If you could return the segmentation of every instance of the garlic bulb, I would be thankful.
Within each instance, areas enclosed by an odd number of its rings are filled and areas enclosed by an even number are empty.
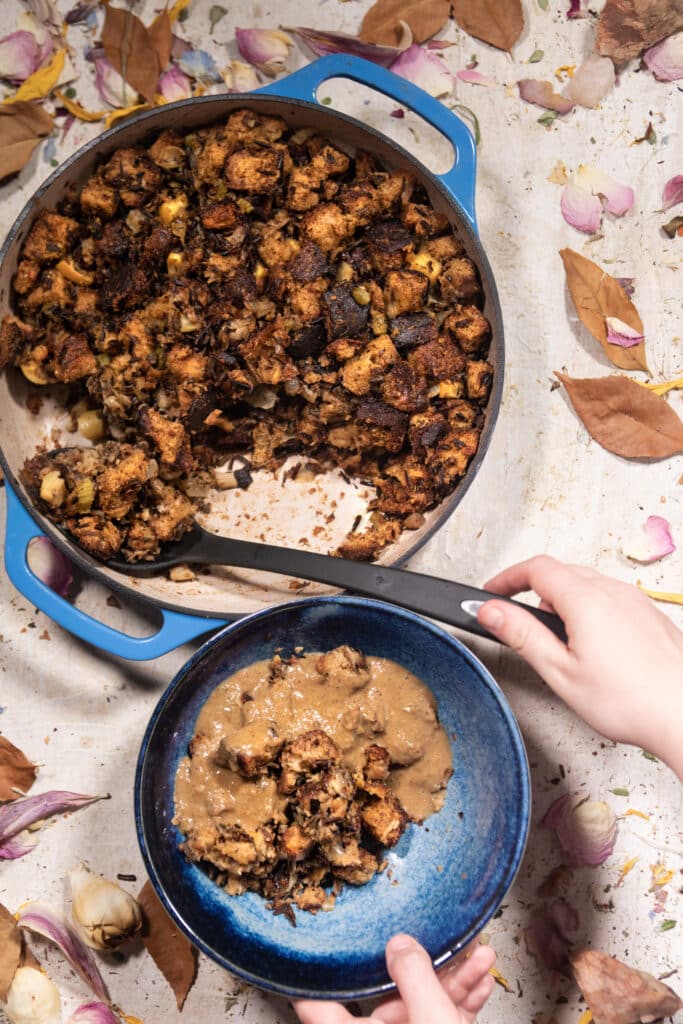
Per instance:
[[[24,965],[16,970],[9,990],[6,1004],[0,1004],[11,1024],[58,1024],[61,1020],[61,1003],[59,991],[47,975],[41,970]]]
[[[90,872],[84,863],[69,873],[72,896],[72,916],[85,943],[93,949],[104,950],[113,950],[135,935],[141,927],[141,910],[136,900],[115,883]]]

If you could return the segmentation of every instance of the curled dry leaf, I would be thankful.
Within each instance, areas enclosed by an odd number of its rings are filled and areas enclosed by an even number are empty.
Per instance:
[[[639,56],[642,51],[683,28],[683,3],[678,0],[607,0],[600,17],[597,32],[597,48],[600,53],[613,59],[619,65]]]
[[[27,759],[23,752],[4,737],[0,735],[0,800],[4,801],[13,800],[29,790],[35,779],[37,771],[37,767]]]
[[[149,31],[136,15],[129,11],[125,11],[107,4],[105,8],[105,19],[102,31],[102,45],[110,62],[123,79],[149,101],[153,103],[160,71],[158,54],[155,41]]]
[[[28,102],[16,102],[0,105],[0,180],[18,172],[27,164],[35,148],[44,136],[49,134],[53,126],[53,118],[40,107]]]
[[[452,8],[455,21],[467,33],[499,49],[509,51],[520,36],[524,24],[523,13],[520,0],[453,0]]]
[[[173,35],[171,21],[168,12],[163,9],[151,23],[147,30],[150,39],[157,56],[159,73],[165,70],[170,60],[173,43]]]
[[[182,1009],[185,1000],[195,978],[197,966],[197,951],[185,936],[176,928],[156,895],[151,882],[147,881],[137,897],[143,914],[142,938],[145,946],[161,972],[169,983],[175,995],[178,1009]]]
[[[595,950],[580,950],[569,956],[574,975],[592,1013],[595,1024],[634,1024],[650,1022],[674,1015],[681,1008],[683,1003],[674,991],[650,974],[630,967],[602,952]]]
[[[625,458],[663,459],[683,451],[683,422],[665,400],[629,378],[621,376],[575,379],[556,371],[556,375],[564,385],[575,411],[593,439],[606,449]]]
[[[429,39],[444,27],[448,20],[450,11],[450,0],[378,0],[364,16],[359,36],[364,42],[379,44],[385,46],[399,46],[404,32],[402,23],[407,24],[411,30],[414,43],[422,43]]]
[[[361,57],[388,68],[397,58],[404,49],[412,44],[412,32],[404,22],[403,40],[396,46],[379,45],[364,41],[357,36],[341,32],[316,30],[311,28],[283,26],[284,30],[297,37],[315,53],[320,56],[336,53],[346,53]]]
[[[528,951],[541,966],[562,973],[569,973],[569,951],[579,924],[578,912],[564,901],[560,900],[542,906],[535,910],[524,933],[525,943]]]
[[[637,310],[618,281],[592,261],[571,249],[565,248],[559,252],[564,264],[567,284],[576,310],[583,324],[600,343],[611,362],[622,369],[647,371],[647,365],[644,340],[630,347],[623,347],[609,343],[607,317],[615,317],[640,335],[644,334],[642,322]]]

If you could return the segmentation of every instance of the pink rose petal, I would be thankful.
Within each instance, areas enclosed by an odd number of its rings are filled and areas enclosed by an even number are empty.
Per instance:
[[[397,119],[403,119],[405,116],[405,112],[404,108],[399,107],[390,112],[390,117]]]
[[[28,31],[16,31],[0,40],[0,77],[14,83],[20,83],[26,80],[40,65],[40,48],[33,34]]]
[[[290,50],[293,44],[290,38],[282,31],[265,29],[244,29],[236,28],[235,34],[238,50],[243,59],[257,68],[267,75],[274,76],[283,69]]]
[[[105,798],[101,796],[91,796],[65,791],[50,791],[34,795],[0,806],[0,858],[2,858],[2,850],[7,842],[35,822],[63,812],[80,808]]]
[[[176,65],[172,65],[160,75],[157,86],[157,90],[162,97],[168,102],[173,102],[191,97],[192,93],[192,86],[189,77],[182,72]]]
[[[629,298],[633,298],[635,291],[635,278],[619,277],[616,279]]]
[[[679,203],[683,202],[683,175],[677,175],[669,180],[664,186],[662,200],[663,201],[662,210],[666,210]]]
[[[665,81],[673,81],[683,78],[683,30],[658,43],[644,53],[643,58],[645,64],[658,80]]]
[[[253,91],[259,88],[262,83],[259,80],[255,70],[252,66],[242,61],[235,60],[230,63],[229,74],[225,76],[226,82],[230,79],[228,83],[230,91],[240,93]]]
[[[484,75],[475,70],[469,69],[456,71],[455,77],[462,81],[472,84],[493,87],[497,85],[495,79]]]
[[[609,316],[605,318],[605,323],[607,327],[607,339],[608,343],[619,346],[623,348],[629,348],[639,344],[644,340],[644,335],[639,332],[618,318]]]
[[[622,216],[632,208],[634,201],[634,192],[630,187],[622,185],[605,173],[590,165],[580,165],[577,171],[576,178],[580,187],[589,188],[594,195],[598,195],[604,198],[606,209],[615,216]]]
[[[83,942],[61,912],[46,902],[32,901],[21,906],[15,916],[20,927],[42,936],[56,944],[73,968],[92,989],[101,1000],[108,1001],[108,996],[104,982],[93,954]]]
[[[569,8],[567,12],[567,18],[571,20],[574,19],[587,17],[587,13],[584,9],[584,5],[583,0],[570,0]]]
[[[677,549],[672,539],[670,523],[661,516],[649,516],[644,527],[645,543],[640,539],[629,545],[629,549],[624,549],[624,553],[629,559],[644,564],[649,564],[659,560],[672,553]]]
[[[391,70],[396,74],[414,83],[434,97],[440,97],[453,91],[453,78],[443,61],[432,53],[417,44],[413,44],[403,52],[391,66]]]
[[[101,99],[112,107],[123,108],[136,104],[138,98],[138,92],[128,85],[106,57],[99,57],[94,60],[96,76],[96,88]]]
[[[28,11],[18,17],[17,26],[19,30],[27,31],[33,35],[39,50],[39,66],[45,63],[52,55],[57,46],[61,43],[61,34],[59,28],[54,25],[50,29],[50,23],[42,21],[35,13]]]
[[[587,108],[595,108],[613,87],[615,82],[615,71],[611,58],[592,53],[578,68],[566,88],[566,95],[576,103]]]
[[[527,102],[532,103],[547,109],[554,110],[561,114],[569,113],[575,105],[574,101],[555,92],[552,83],[544,80],[524,79],[517,82],[520,97]]]
[[[401,23],[403,28],[402,38],[398,46],[389,46],[366,43],[358,37],[343,32],[325,31],[301,27],[286,27],[285,31],[292,33],[300,39],[315,53],[320,56],[336,53],[346,53],[358,56],[388,68],[404,50],[412,44],[412,33],[407,23]]]
[[[425,45],[428,50],[440,50],[452,47],[452,46],[456,45],[454,41],[439,39],[431,39]]]
[[[48,537],[35,537],[29,543],[27,550],[27,561],[30,569],[44,583],[63,597],[67,596],[73,579],[73,564]]]
[[[19,859],[32,851],[38,843],[39,839],[37,834],[25,830],[8,839],[0,846],[0,860],[8,860]]]
[[[120,1024],[119,1017],[115,1015],[111,1009],[106,1003],[98,1002],[88,1002],[77,1007],[69,1018],[66,1024]]]
[[[572,180],[565,185],[562,192],[560,204],[563,217],[570,225],[583,232],[593,234],[599,229],[602,219],[602,204],[599,198]]]

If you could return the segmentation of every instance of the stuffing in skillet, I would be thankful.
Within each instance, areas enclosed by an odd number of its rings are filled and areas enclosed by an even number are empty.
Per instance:
[[[151,145],[119,149],[53,211],[40,212],[25,241],[14,281],[14,312],[0,324],[0,366],[15,365],[34,386],[66,385],[75,428],[96,445],[28,459],[23,477],[38,506],[91,553],[104,558],[120,553],[131,561],[154,558],[161,544],[191,528],[196,495],[215,484],[214,470],[237,452],[248,456],[254,467],[273,472],[297,450],[376,488],[372,521],[364,532],[350,533],[337,552],[350,558],[371,559],[453,490],[476,450],[493,377],[487,358],[490,335],[478,273],[443,216],[432,209],[423,190],[404,173],[386,171],[366,153],[350,156],[311,131],[292,131],[281,119],[240,109],[223,123],[186,135],[166,130]]]

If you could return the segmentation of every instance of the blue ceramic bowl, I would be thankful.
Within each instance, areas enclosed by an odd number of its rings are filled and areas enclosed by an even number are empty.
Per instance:
[[[441,965],[477,934],[498,908],[517,872],[526,842],[530,812],[530,787],[526,754],[517,723],[499,687],[478,660],[456,639],[415,614],[374,601],[348,597],[312,598],[259,612],[230,625],[201,647],[170,684],[154,712],[141,746],[135,784],[135,809],[138,837],[151,881],[171,917],[196,946],[226,968],[257,985],[291,997],[350,999],[377,995],[393,988],[385,967],[384,946],[398,930],[412,934],[427,948],[436,966]],[[177,849],[182,836],[172,823],[174,780],[179,760],[185,755],[199,711],[214,688],[230,674],[283,648],[286,654],[299,644],[309,651],[324,651],[348,642],[368,655],[392,658],[423,680],[437,696],[440,720],[452,741],[454,770],[443,809],[420,826],[412,825],[387,857],[391,871],[376,875],[367,886],[343,889],[333,912],[314,915],[296,911],[297,927],[267,909],[263,898],[253,893],[231,898]]]

